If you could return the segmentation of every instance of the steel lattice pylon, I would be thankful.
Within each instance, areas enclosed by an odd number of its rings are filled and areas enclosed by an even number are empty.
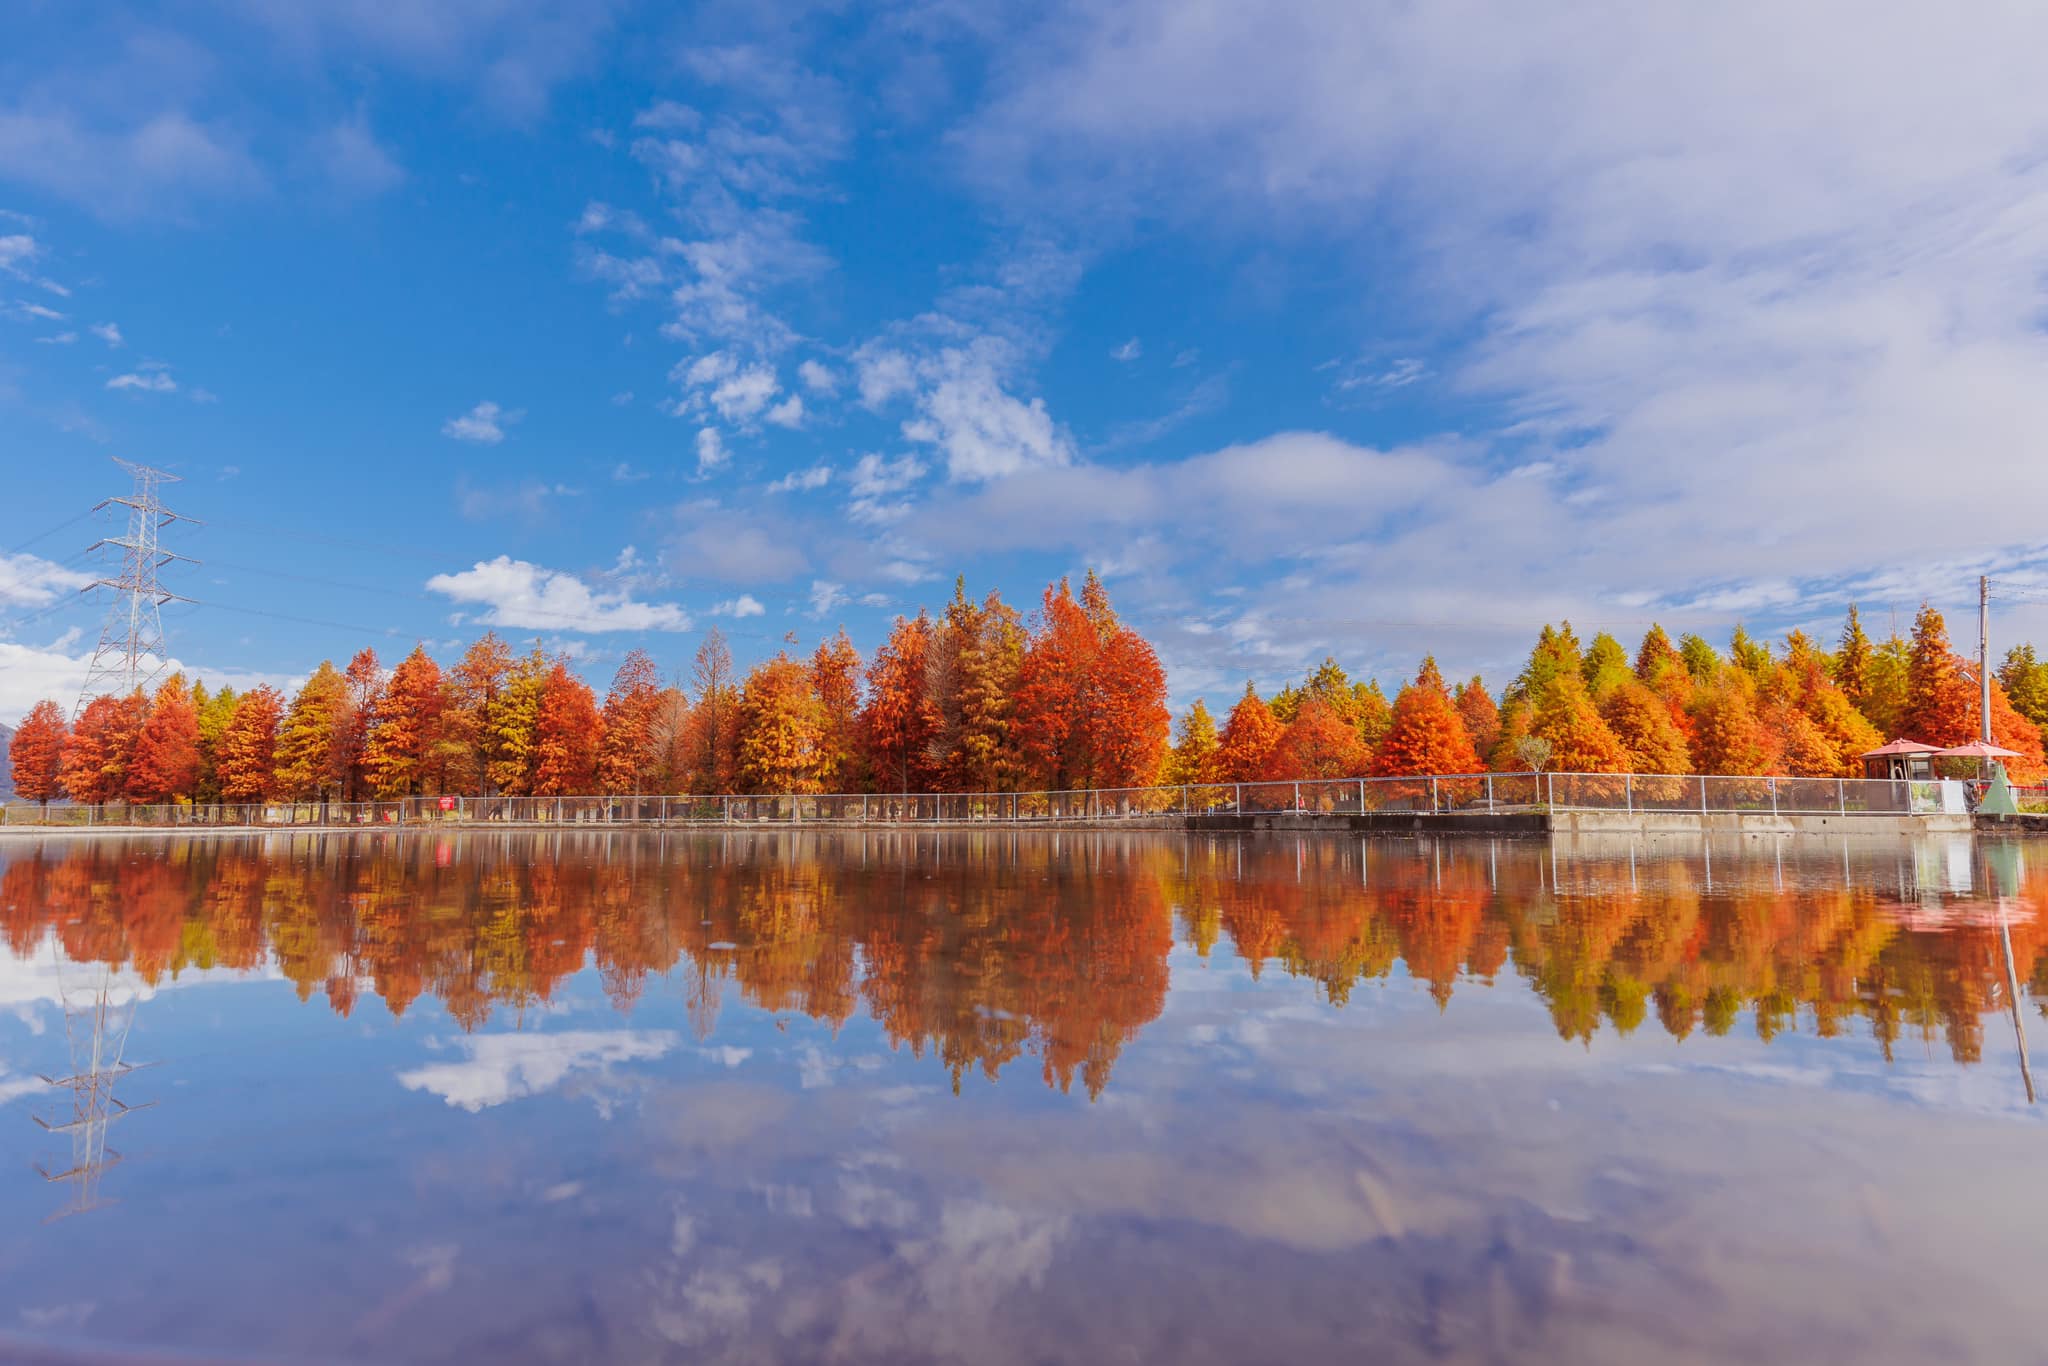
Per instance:
[[[89,699],[107,693],[125,695],[153,684],[168,664],[160,607],[170,601],[190,601],[164,589],[158,579],[159,569],[173,561],[198,562],[162,549],[158,533],[173,521],[194,522],[164,508],[157,493],[162,483],[179,482],[179,477],[154,468],[115,458],[135,481],[130,496],[110,498],[97,505],[93,511],[116,505],[130,509],[127,536],[98,540],[89,550],[120,550],[119,574],[98,579],[81,591],[111,590],[114,595],[75,710],[80,712]]]

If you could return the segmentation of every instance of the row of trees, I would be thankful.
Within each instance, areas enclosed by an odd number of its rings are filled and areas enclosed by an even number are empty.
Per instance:
[[[1077,597],[1065,581],[1049,587],[1029,621],[995,593],[972,601],[960,582],[944,612],[902,619],[865,662],[842,629],[805,660],[783,651],[736,678],[729,648],[714,629],[697,650],[688,687],[665,681],[644,651],[629,653],[601,702],[566,660],[535,647],[522,657],[489,633],[446,670],[420,647],[387,672],[367,648],[341,669],[324,661],[289,701],[273,688],[213,692],[175,677],[150,696],[95,697],[71,726],[55,702],[38,704],[11,745],[16,790],[29,800],[174,801],[356,800],[442,793],[533,795],[678,792],[1005,791],[1547,769],[1591,773],[1857,776],[1859,755],[1901,734],[1943,747],[1977,738],[1979,698],[1971,664],[1954,653],[1940,612],[1923,606],[1910,637],[1872,641],[1853,606],[1832,652],[1796,630],[1777,649],[1737,628],[1725,654],[1701,637],[1651,627],[1632,654],[1604,631],[1583,645],[1568,623],[1544,627],[1523,671],[1496,696],[1477,675],[1453,688],[1429,657],[1390,702],[1376,681],[1354,682],[1334,660],[1269,698],[1249,685],[1219,726],[1203,700],[1189,707],[1169,748],[1165,676],[1152,646],[1119,619],[1092,572]],[[2020,782],[2048,776],[2040,727],[2048,721],[2048,664],[2019,645],[1992,681],[1992,736],[2022,756],[2008,765]]]
[[[1184,713],[1163,776],[1172,784],[1541,769],[1588,773],[1860,776],[1860,755],[1900,735],[1945,748],[1978,738],[1980,702],[1973,664],[1954,654],[1941,613],[1923,605],[1911,637],[1872,642],[1852,605],[1836,649],[1830,652],[1796,630],[1776,649],[1737,628],[1725,655],[1697,634],[1674,640],[1654,624],[1632,654],[1604,631],[1583,645],[1568,623],[1544,627],[1522,673],[1496,698],[1478,676],[1451,688],[1429,657],[1390,704],[1376,682],[1354,683],[1334,661],[1268,700],[1249,685],[1220,728],[1201,700]],[[2015,781],[2034,782],[2046,776],[2041,727],[2048,722],[2048,662],[2037,661],[2031,645],[2010,650],[1990,689],[1993,740],[2021,755],[2007,764]]]
[[[737,678],[728,645],[714,629],[697,650],[689,687],[667,682],[644,650],[629,653],[601,702],[566,660],[535,647],[522,657],[488,633],[446,670],[421,646],[388,671],[368,648],[340,668],[325,660],[289,700],[267,685],[238,694],[173,677],[149,695],[94,697],[71,725],[55,701],[36,706],[10,747],[17,792],[29,800],[168,802],[346,801],[448,793],[527,795],[607,793],[996,790],[1134,786],[1155,780],[1169,741],[1165,674],[1151,645],[1119,620],[1099,579],[1090,572],[1077,597],[1066,580],[1048,587],[1029,621],[996,593],[974,602],[961,581],[942,614],[902,618],[867,662],[842,629],[805,660],[783,651]]]
[[[1479,983],[1526,981],[1566,1040],[1658,1026],[1676,1038],[1729,1033],[1748,1016],[1756,1034],[1866,1032],[1880,1042],[1945,1039],[1958,1062],[1981,1058],[1986,1017],[2006,1003],[1999,927],[1987,917],[1918,918],[1877,889],[1889,868],[1849,885],[1780,877],[1774,863],[1719,859],[1711,889],[1697,864],[1666,860],[1636,889],[1625,869],[1600,859],[1551,863],[1533,849],[1329,843],[1191,850],[1140,841],[1072,846],[903,838],[862,854],[824,842],[799,858],[773,837],[735,858],[676,858],[649,847],[550,838],[547,858],[517,837],[486,842],[188,842],[141,860],[117,842],[77,842],[21,854],[0,870],[0,941],[26,958],[54,937],[70,960],[129,966],[150,983],[195,967],[280,970],[307,1000],[317,991],[347,1014],[367,987],[396,1015],[434,997],[465,1030],[559,997],[571,975],[594,965],[613,1004],[625,1011],[648,992],[681,994],[700,1037],[712,1034],[724,1002],[806,1015],[836,1028],[860,1013],[876,1020],[891,1043],[933,1057],[958,1079],[1032,1057],[1048,1083],[1100,1092],[1122,1048],[1164,1008],[1174,944],[1310,981],[1335,1006],[1402,965],[1441,1005]],[[2048,985],[2048,917],[2022,916],[2008,930],[2020,977],[2038,996]],[[2048,881],[2028,868],[2008,890],[2023,905],[2039,905]]]

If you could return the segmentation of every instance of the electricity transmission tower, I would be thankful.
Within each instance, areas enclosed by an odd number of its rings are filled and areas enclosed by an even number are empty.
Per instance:
[[[163,549],[158,538],[162,528],[174,522],[198,523],[164,508],[157,491],[163,483],[179,482],[179,476],[115,457],[115,461],[134,478],[132,494],[103,500],[93,511],[116,505],[129,508],[127,536],[103,538],[88,550],[120,551],[119,574],[97,579],[83,591],[110,589],[113,597],[76,709],[80,712],[90,698],[107,693],[125,695],[154,682],[168,662],[160,611],[165,602],[191,602],[161,587],[157,572],[172,561],[198,562]]]

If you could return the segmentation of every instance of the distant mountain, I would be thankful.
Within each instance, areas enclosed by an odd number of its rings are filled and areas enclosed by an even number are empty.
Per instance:
[[[6,762],[7,755],[14,733],[14,729],[0,722],[0,800],[11,799],[14,795],[11,764]]]

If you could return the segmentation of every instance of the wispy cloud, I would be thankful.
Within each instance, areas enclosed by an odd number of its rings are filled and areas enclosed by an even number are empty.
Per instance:
[[[466,413],[447,420],[441,428],[442,434],[453,439],[469,443],[495,445],[502,442],[506,435],[505,428],[520,421],[524,415],[524,410],[505,410],[497,402],[485,400],[478,403]]]

